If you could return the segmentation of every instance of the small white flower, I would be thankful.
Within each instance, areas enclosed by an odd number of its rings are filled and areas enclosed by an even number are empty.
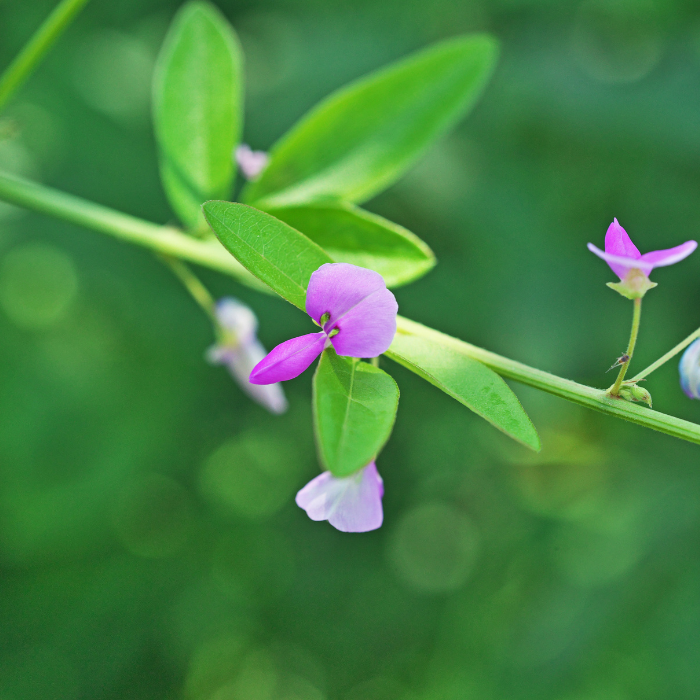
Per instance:
[[[235,150],[235,159],[243,174],[247,180],[254,180],[259,176],[266,166],[269,160],[268,154],[263,151],[254,151],[246,144],[242,144]]]

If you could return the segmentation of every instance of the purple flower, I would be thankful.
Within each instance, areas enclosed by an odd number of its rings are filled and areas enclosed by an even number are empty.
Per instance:
[[[383,521],[382,497],[384,493],[383,482],[377,471],[375,463],[371,462],[363,469],[349,477],[337,478],[329,472],[325,472],[316,477],[297,493],[296,503],[305,510],[310,518],[315,521],[328,520],[333,527],[344,532],[366,532],[379,528]]]
[[[381,275],[374,271],[346,263],[328,263],[323,265],[311,275],[306,296],[306,312],[323,330],[288,340],[274,348],[251,372],[250,381],[255,384],[267,384],[292,379],[302,373],[326,347],[334,347],[338,355],[362,358],[376,357],[388,349],[396,332],[396,317],[398,306],[395,297],[387,288]]]
[[[265,386],[258,386],[249,382],[250,373],[254,366],[267,355],[265,349],[256,337],[257,327],[257,318],[251,309],[233,298],[223,298],[217,303],[215,311],[218,324],[220,340],[207,351],[207,359],[213,364],[224,364],[236,382],[251,398],[273,413],[278,414],[285,412],[287,408],[287,402],[281,385],[276,383]]]
[[[691,343],[682,356],[679,364],[680,382],[683,390],[690,399],[700,399],[700,338]]]
[[[696,241],[692,240],[670,249],[649,252],[642,255],[633,243],[627,233],[620,225],[615,218],[613,222],[608,228],[605,239],[605,252],[589,242],[588,248],[593,253],[607,262],[615,274],[623,281],[632,270],[639,270],[646,278],[654,268],[671,265],[682,260],[692,253],[697,247]]]
[[[242,144],[236,148],[235,155],[235,159],[243,174],[247,180],[253,180],[257,178],[264,169],[269,161],[269,157],[267,153],[263,151],[254,151],[246,144]]]

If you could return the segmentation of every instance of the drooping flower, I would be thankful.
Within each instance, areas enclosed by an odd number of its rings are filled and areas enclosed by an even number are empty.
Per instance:
[[[302,373],[326,347],[332,346],[339,355],[360,358],[377,357],[389,348],[396,332],[396,317],[398,306],[393,293],[388,290],[381,275],[374,271],[347,263],[327,263],[318,268],[311,276],[306,295],[306,311],[322,330],[288,340],[274,348],[251,372],[250,381],[255,384],[267,384],[291,379]]]
[[[207,351],[207,359],[213,364],[224,364],[236,382],[251,398],[273,413],[280,414],[286,411],[288,406],[282,387],[278,382],[263,386],[258,386],[249,382],[251,370],[265,357],[266,351],[256,336],[258,323],[255,314],[250,308],[233,298],[223,298],[216,305],[215,313],[218,325],[220,340]]]
[[[315,521],[328,520],[333,527],[344,532],[366,532],[379,528],[383,521],[382,498],[384,494],[383,481],[377,471],[375,463],[371,462],[364,468],[351,476],[339,478],[327,471],[316,477],[297,493],[296,503],[305,510],[310,518]]]
[[[680,382],[683,390],[690,399],[700,399],[700,338],[691,343],[682,355],[679,365]]]
[[[614,273],[620,278],[621,283],[608,284],[625,296],[632,298],[643,296],[646,291],[656,285],[648,280],[648,276],[654,268],[675,264],[690,255],[697,247],[697,241],[691,240],[673,248],[649,252],[642,255],[632,241],[622,226],[615,219],[608,229],[605,238],[605,252],[589,242],[588,249],[596,255],[606,261]]]
[[[243,174],[247,180],[253,180],[257,178],[266,166],[269,160],[268,154],[264,151],[254,151],[246,144],[241,144],[236,148],[235,155],[235,159]]]

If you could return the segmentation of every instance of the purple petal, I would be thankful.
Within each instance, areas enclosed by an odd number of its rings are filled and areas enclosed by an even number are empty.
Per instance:
[[[656,267],[672,265],[684,259],[692,253],[697,247],[697,241],[691,240],[670,249],[654,251],[645,254],[641,256],[641,260],[651,263],[654,268]]]
[[[283,413],[287,410],[288,406],[281,384],[277,383],[262,385],[251,384],[249,378],[252,370],[267,354],[259,340],[255,339],[246,343],[235,346],[217,345],[211,347],[207,353],[207,359],[214,364],[225,364],[231,375],[238,384],[251,398],[271,412],[277,414]]]
[[[648,275],[654,267],[654,265],[639,258],[629,258],[610,254],[601,250],[589,242],[588,249],[593,253],[607,262],[613,271],[620,279],[624,279],[627,272],[631,269],[640,269],[644,274]]]
[[[605,238],[605,252],[610,255],[628,259],[638,259],[642,256],[631,240],[628,234],[615,218],[608,228]],[[611,268],[617,276],[623,279],[627,271],[632,268],[608,262]]]
[[[323,350],[327,338],[324,332],[309,334],[291,339],[277,346],[260,362],[252,370],[249,381],[253,384],[270,384],[295,378],[305,370]]]
[[[620,257],[637,259],[642,256],[634,244],[625,230],[618,222],[616,217],[608,228],[605,238],[605,252]]]
[[[308,516],[314,521],[327,520],[335,528],[344,532],[365,532],[379,528],[383,521],[382,499],[383,493],[383,482],[376,469],[376,463],[372,462],[362,470],[350,477],[336,478],[329,472],[325,472],[315,478],[297,493],[296,503],[307,512]]]
[[[318,324],[326,313],[330,317],[323,327],[328,333],[335,328],[340,332],[331,339],[338,354],[356,357],[373,357],[381,354],[389,348],[396,331],[396,315],[398,308],[394,295],[388,290],[381,275],[377,272],[346,263],[329,263],[322,266],[312,274],[307,291],[306,311]]]

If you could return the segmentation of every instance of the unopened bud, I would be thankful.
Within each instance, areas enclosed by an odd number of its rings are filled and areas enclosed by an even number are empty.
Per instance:
[[[700,399],[700,339],[694,341],[685,351],[681,358],[679,365],[680,382],[683,390],[690,399]]]
[[[620,387],[619,394],[620,397],[628,401],[637,402],[645,402],[651,409],[652,405],[652,397],[648,390],[639,386],[635,383],[628,384],[624,384]]]

